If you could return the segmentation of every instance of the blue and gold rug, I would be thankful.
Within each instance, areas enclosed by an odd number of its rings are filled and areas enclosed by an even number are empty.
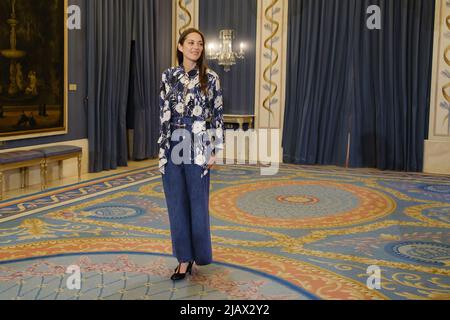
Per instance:
[[[160,300],[181,299],[197,300],[208,299],[302,300],[307,299],[450,299],[450,177],[394,173],[371,170],[347,170],[330,167],[311,167],[283,165],[276,176],[261,176],[259,167],[237,165],[220,167],[212,173],[211,216],[215,264],[197,269],[186,281],[174,283],[168,279],[177,263],[171,255],[171,245],[167,211],[159,172],[156,166],[128,172],[6,201],[0,203],[0,299],[67,299],[156,299]],[[74,288],[68,285],[72,276],[68,266],[77,266],[81,272],[81,287]]]

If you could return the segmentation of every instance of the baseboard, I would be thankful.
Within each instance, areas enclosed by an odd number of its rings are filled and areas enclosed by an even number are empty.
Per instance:
[[[424,166],[424,173],[443,174],[450,174],[450,141],[426,140],[425,143]]]

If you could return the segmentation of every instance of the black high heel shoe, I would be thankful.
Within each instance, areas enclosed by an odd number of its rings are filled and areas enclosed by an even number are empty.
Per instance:
[[[190,273],[188,274],[192,275],[192,269],[194,262],[189,262],[185,273],[180,273],[181,267],[181,262],[179,265],[175,270],[175,273],[172,275],[171,280],[176,281],[185,279],[187,273]]]

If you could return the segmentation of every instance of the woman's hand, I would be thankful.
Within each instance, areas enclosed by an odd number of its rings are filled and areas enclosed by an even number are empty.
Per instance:
[[[208,170],[209,170],[213,167],[217,160],[217,157],[212,155],[211,155],[210,159],[208,163]]]

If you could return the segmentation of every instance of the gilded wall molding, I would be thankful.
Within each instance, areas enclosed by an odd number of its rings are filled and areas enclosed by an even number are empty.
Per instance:
[[[436,9],[434,35],[433,68],[430,103],[429,139],[425,141],[424,160],[424,172],[429,173],[446,174],[450,174],[450,134],[450,0],[436,0]]]
[[[256,47],[257,56],[256,59],[256,85],[255,104],[256,126],[259,128],[282,129],[284,118],[285,88],[287,46],[287,24],[288,0],[262,0],[258,2],[257,40]]]
[[[190,27],[199,28],[199,0],[173,0],[173,16],[172,20],[173,28],[173,39],[172,43],[175,45],[183,31]],[[176,64],[175,48],[173,48],[173,55],[172,57],[173,65],[177,65]]]
[[[446,140],[450,141],[450,1],[442,0],[436,0],[436,17],[435,28],[434,51],[433,74],[430,121],[430,131],[429,133],[430,139],[442,140]]]

